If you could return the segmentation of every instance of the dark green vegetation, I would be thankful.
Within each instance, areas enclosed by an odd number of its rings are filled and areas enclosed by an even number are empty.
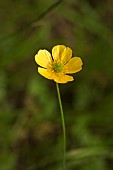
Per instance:
[[[62,142],[62,130],[60,112],[58,104],[55,83],[40,76],[37,72],[37,65],[34,60],[34,56],[39,49],[44,48],[50,51],[54,45],[63,44],[73,49],[73,56],[81,56],[84,66],[82,71],[74,75],[75,81],[60,86],[65,116],[67,137],[67,170],[113,170],[113,7],[113,0],[67,0],[59,2],[52,0],[12,0],[4,1],[0,0],[0,4],[0,170],[61,170]]]

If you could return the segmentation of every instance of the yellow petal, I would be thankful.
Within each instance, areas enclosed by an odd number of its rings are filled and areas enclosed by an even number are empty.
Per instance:
[[[82,68],[83,63],[80,57],[74,57],[70,59],[68,63],[64,66],[64,69],[65,73],[75,73],[81,70]]]
[[[70,76],[63,74],[64,75],[60,74],[56,74],[54,77],[54,81],[58,83],[67,83],[69,81],[73,81],[74,80],[72,76]]]
[[[38,67],[38,72],[43,76],[48,79],[53,79],[53,76],[52,72],[48,72],[48,70],[40,67]]]
[[[52,54],[54,61],[60,60],[61,62],[61,63],[65,64],[68,60],[69,62],[69,60],[72,56],[72,50],[70,48],[63,45],[56,45],[58,46],[54,46],[52,50]]]
[[[52,58],[50,53],[46,50],[39,50],[37,54],[35,56],[35,60],[37,64],[45,68],[47,68],[47,65],[52,62]]]

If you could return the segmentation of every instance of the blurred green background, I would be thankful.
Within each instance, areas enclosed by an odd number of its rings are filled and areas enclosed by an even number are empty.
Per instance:
[[[75,81],[60,86],[63,105],[65,115],[67,139],[67,153],[66,170],[113,170],[113,0],[66,0],[62,1],[50,0],[11,0],[5,1],[1,0],[0,3],[0,170],[61,170],[62,148],[62,130],[60,112],[57,97],[55,82],[46,79],[37,73],[37,65],[34,60],[34,56],[40,48],[51,51],[52,47],[58,44],[63,44],[73,49],[73,56],[80,56],[84,63],[83,70],[74,75]]]

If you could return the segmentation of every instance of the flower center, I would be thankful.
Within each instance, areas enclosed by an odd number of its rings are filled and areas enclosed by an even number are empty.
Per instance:
[[[60,73],[63,69],[63,65],[59,62],[57,63],[55,63],[53,67],[53,70],[58,73],[59,71]]]

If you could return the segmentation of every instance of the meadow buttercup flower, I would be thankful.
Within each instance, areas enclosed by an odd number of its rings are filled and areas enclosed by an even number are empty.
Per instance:
[[[66,83],[74,80],[72,76],[66,75],[74,73],[79,72],[82,68],[83,63],[80,57],[72,57],[72,50],[70,48],[63,45],[57,45],[52,48],[52,55],[46,50],[39,50],[38,52],[35,56],[35,60],[38,65],[42,67],[38,67],[38,72],[43,76],[48,79],[54,80],[55,82],[60,83]]]
[[[83,63],[80,57],[72,57],[72,51],[70,48],[63,45],[56,45],[58,46],[54,46],[52,50],[52,55],[46,50],[39,50],[37,54],[35,55],[35,59],[36,63],[41,67],[38,67],[38,72],[43,76],[46,78],[53,80],[56,82],[56,86],[58,97],[60,109],[62,122],[63,134],[63,153],[62,166],[62,170],[65,170],[66,154],[66,136],[65,123],[63,110],[62,103],[60,95],[60,91],[59,88],[58,83],[66,83],[74,80],[72,76],[66,75],[69,74],[75,73],[81,70],[82,68]]]

